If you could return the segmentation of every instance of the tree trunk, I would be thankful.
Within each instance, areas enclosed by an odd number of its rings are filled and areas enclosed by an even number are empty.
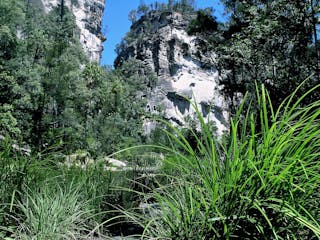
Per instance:
[[[65,3],[64,5],[64,0],[61,0],[60,12],[60,16],[61,22],[63,20],[64,12],[64,7]]]

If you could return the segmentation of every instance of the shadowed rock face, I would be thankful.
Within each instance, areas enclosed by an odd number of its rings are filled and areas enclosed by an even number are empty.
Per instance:
[[[187,100],[191,100],[197,103],[198,109],[202,112],[203,116],[216,124],[218,135],[221,135],[227,129],[229,114],[228,101],[221,93],[220,75],[216,68],[216,54],[212,51],[207,50],[207,41],[199,36],[191,36],[187,34],[186,30],[192,17],[185,18],[180,13],[172,12],[161,12],[154,11],[144,16],[132,25],[129,35],[130,41],[125,42],[119,52],[119,55],[115,61],[115,67],[119,67],[124,62],[132,58],[142,61],[145,66],[153,70],[157,75],[159,80],[157,86],[149,90],[146,95],[148,101],[147,110],[154,112],[159,108],[164,110],[165,117],[175,124],[183,125],[187,116],[194,118],[195,112],[192,106]],[[154,124],[146,123],[146,131],[147,133]]]
[[[105,4],[105,0],[64,0],[64,4],[72,11],[76,19],[76,23],[80,30],[80,41],[87,55],[91,61],[99,62],[100,60],[103,49],[103,45],[102,44],[105,39],[101,31],[102,25],[102,20],[104,9]],[[42,1],[41,2],[46,13],[50,11],[54,7],[61,3],[61,0],[36,0],[36,2]]]

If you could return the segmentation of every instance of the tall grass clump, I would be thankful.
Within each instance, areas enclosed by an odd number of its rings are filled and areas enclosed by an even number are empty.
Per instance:
[[[26,182],[32,180],[30,176],[29,177],[27,173],[30,165],[30,161],[28,157],[22,153],[14,149],[13,146],[15,144],[8,135],[4,140],[0,141],[0,238],[2,237],[4,231],[1,226],[9,226],[13,224],[11,218],[8,213],[14,209],[10,204],[15,197],[15,193],[22,190]]]
[[[89,165],[84,169],[78,166],[68,166],[61,164],[56,159],[57,153],[53,152],[48,154],[26,155],[14,149],[12,141],[8,138],[0,143],[0,239],[5,239],[5,237],[10,237],[14,239],[87,239],[88,234],[99,236],[103,235],[107,233],[107,229],[103,229],[103,222],[110,216],[105,212],[110,209],[109,202],[117,201],[110,197],[111,193],[110,186],[118,180],[109,172],[104,170],[104,166],[98,163],[93,163]]]
[[[301,107],[301,103],[315,89],[312,89],[293,103],[295,92],[283,102],[279,108],[273,109],[267,90],[262,86],[257,92],[258,112],[243,109],[244,104],[239,107],[238,115],[230,119],[230,132],[224,139],[216,140],[212,135],[208,126],[198,110],[198,116],[201,126],[201,136],[194,133],[197,147],[192,146],[179,130],[173,127],[173,133],[167,132],[172,143],[172,147],[158,146],[166,151],[171,156],[164,165],[170,166],[170,170],[165,173],[169,184],[163,184],[154,190],[149,198],[153,200],[153,208],[146,214],[126,214],[131,218],[143,225],[145,238],[168,239],[320,239],[320,117],[320,100]]]
[[[90,203],[86,202],[81,199],[81,186],[71,185],[67,187],[51,184],[42,186],[42,188],[37,190],[33,189],[25,192],[23,198],[17,204],[21,212],[20,223],[14,232],[13,236],[18,239],[80,239],[83,234],[90,231],[90,219],[92,216],[92,209],[90,209]]]

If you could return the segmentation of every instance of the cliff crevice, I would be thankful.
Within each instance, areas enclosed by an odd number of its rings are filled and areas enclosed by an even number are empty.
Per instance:
[[[172,11],[151,11],[133,24],[130,31],[119,46],[118,51],[119,55],[115,61],[115,68],[119,67],[126,61],[132,58],[143,62],[143,64],[154,71],[158,77],[158,83],[147,95],[147,110],[157,114],[157,109],[163,109],[164,117],[174,123],[180,125],[186,124],[186,119],[195,118],[195,112],[188,100],[191,100],[195,102],[205,118],[207,118],[215,124],[217,128],[217,134],[220,135],[228,129],[229,108],[228,100],[220,91],[223,87],[220,80],[220,75],[216,67],[216,54],[212,51],[208,50],[206,39],[198,35],[188,35],[187,31],[190,21],[197,15],[191,14],[186,17],[180,13]],[[146,132],[150,131],[151,124],[147,124]]]

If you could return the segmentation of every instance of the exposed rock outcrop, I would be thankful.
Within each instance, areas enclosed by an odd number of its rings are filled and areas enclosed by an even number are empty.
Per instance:
[[[154,70],[159,78],[158,85],[154,88],[150,88],[146,95],[148,101],[147,110],[155,112],[163,108],[165,117],[171,121],[179,125],[183,125],[187,116],[194,118],[195,112],[193,108],[187,99],[192,100],[196,103],[203,116],[216,124],[218,135],[221,135],[227,129],[229,114],[227,99],[220,93],[221,87],[219,73],[216,68],[216,55],[214,52],[207,50],[207,44],[206,40],[199,36],[189,36],[187,33],[187,28],[191,19],[187,19],[180,13],[168,11],[164,12],[153,11],[133,24],[130,31],[120,46],[119,55],[115,61],[116,68],[132,57],[143,62],[145,66]],[[148,132],[153,125],[152,123],[146,121],[146,131]]]
[[[102,20],[104,9],[105,4],[105,0],[63,0],[64,4],[72,11],[76,19],[76,23],[80,30],[80,41],[87,55],[91,61],[99,62],[100,60],[103,49],[103,45],[102,44],[105,39],[101,31],[102,27]],[[61,3],[61,0],[36,0],[41,2],[46,13],[50,11],[54,7]]]

